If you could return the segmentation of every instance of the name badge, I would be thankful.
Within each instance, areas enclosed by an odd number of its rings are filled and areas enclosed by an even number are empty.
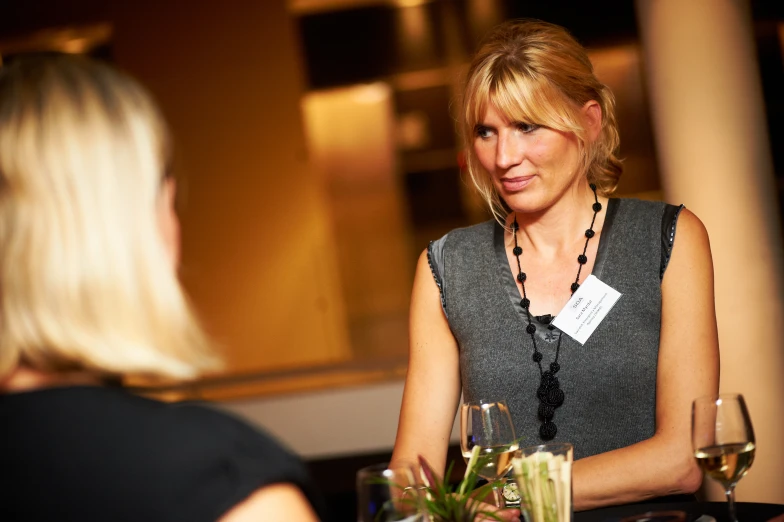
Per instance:
[[[593,275],[589,275],[560,312],[552,324],[581,344],[584,344],[610,311],[622,294],[601,281]]]

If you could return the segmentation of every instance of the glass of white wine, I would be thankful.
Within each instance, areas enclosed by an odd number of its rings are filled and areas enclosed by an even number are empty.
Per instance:
[[[692,440],[696,458],[700,467],[708,476],[721,483],[727,496],[730,520],[737,522],[734,498],[734,489],[739,480],[745,475],[753,463],[755,452],[755,439],[751,420],[743,396],[739,394],[722,394],[702,397],[694,400],[692,407]]]
[[[491,482],[504,480],[507,473],[511,470],[513,457],[518,448],[518,443],[508,406],[504,401],[481,401],[465,402],[461,405],[461,452],[468,463],[475,445],[480,447],[477,475]],[[500,508],[504,507],[503,498],[499,488],[494,488],[495,505]]]

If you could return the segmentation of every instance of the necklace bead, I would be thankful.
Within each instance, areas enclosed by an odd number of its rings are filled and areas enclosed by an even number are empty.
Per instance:
[[[549,405],[541,402],[538,411],[538,415],[541,420],[548,421],[552,420],[554,413],[555,409]]]
[[[552,440],[557,433],[557,428],[555,424],[551,421],[545,421],[541,426],[539,431],[540,437],[544,440]]]
[[[557,407],[562,405],[565,397],[564,392],[560,388],[554,387],[547,391],[547,402],[554,407]]]

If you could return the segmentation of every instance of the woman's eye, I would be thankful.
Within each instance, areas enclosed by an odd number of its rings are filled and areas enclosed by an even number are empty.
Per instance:
[[[522,122],[518,122],[516,125],[519,130],[524,133],[530,133],[536,130],[540,127],[540,125]]]
[[[477,137],[484,139],[489,138],[492,132],[490,128],[481,125],[477,125],[475,128],[475,133]]]

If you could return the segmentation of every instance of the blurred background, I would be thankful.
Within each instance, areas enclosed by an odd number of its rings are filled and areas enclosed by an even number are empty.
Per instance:
[[[717,253],[744,251],[744,242],[721,220],[762,208],[749,227],[757,231],[745,240],[758,245],[766,262],[759,276],[746,274],[746,284],[755,287],[756,276],[770,291],[759,304],[766,316],[718,286],[739,267],[717,261],[717,302],[720,327],[748,314],[764,322],[764,339],[780,339],[769,323],[782,323],[781,226],[784,185],[784,2],[722,0],[693,2],[609,0],[595,2],[487,0],[231,0],[217,1],[5,0],[0,7],[0,57],[5,63],[30,50],[85,53],[113,62],[142,81],[158,101],[174,133],[183,237],[182,279],[208,329],[225,355],[226,370],[194,384],[152,390],[165,399],[207,399],[265,426],[308,460],[341,521],[350,519],[355,468],[387,458],[393,444],[406,366],[408,302],[416,259],[428,243],[454,228],[489,219],[463,171],[454,109],[467,62],[486,32],[504,19],[530,16],[565,26],[588,48],[598,76],[615,92],[625,170],[617,195],[685,203],[704,219]],[[698,27],[714,29],[723,42],[716,61],[730,71],[709,79],[692,67],[698,95],[667,88],[665,64],[705,43]],[[684,117],[676,128],[684,143],[713,131],[728,140],[717,154],[685,154],[689,161],[678,163],[671,113]],[[707,107],[720,123],[707,129],[703,118],[688,119],[686,108],[673,108],[666,95],[671,92],[688,109],[726,90],[730,103]],[[752,158],[725,176],[712,169],[709,156],[728,166],[722,155],[730,149],[745,149],[733,132],[752,138]],[[780,340],[756,358],[781,372],[784,347]],[[679,37],[676,51],[667,51],[668,30],[682,25],[698,28]],[[722,330],[722,359],[733,361],[735,340]],[[739,486],[738,499],[756,500],[748,479]],[[729,105],[737,107],[751,134],[736,124]],[[780,411],[778,389],[762,389]],[[783,420],[773,420],[766,430],[781,434]],[[755,187],[754,195],[733,192],[739,186]],[[781,496],[762,494],[761,501],[784,502]],[[759,258],[746,249],[747,260]]]

